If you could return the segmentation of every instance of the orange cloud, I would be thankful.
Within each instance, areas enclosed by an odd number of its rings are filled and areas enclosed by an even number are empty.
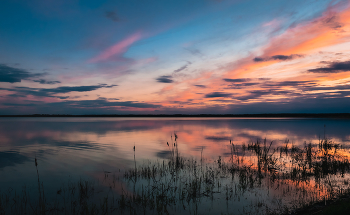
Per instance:
[[[289,54],[302,53],[306,53],[314,51],[321,48],[333,45],[340,43],[343,43],[345,38],[349,38],[350,34],[345,30],[349,29],[350,19],[349,12],[350,14],[350,9],[349,8],[339,13],[335,12],[331,9],[325,12],[323,16],[305,24],[297,26],[288,30],[283,34],[276,38],[274,38],[264,51],[264,55]]]
[[[349,78],[348,73],[321,74],[309,73],[308,70],[319,67],[319,62],[324,60],[335,61],[339,58],[334,53],[341,52],[345,53],[350,52],[350,49],[340,45],[350,41],[350,6],[348,3],[347,7],[339,8],[331,7],[319,17],[314,19],[289,28],[283,33],[270,39],[268,43],[260,48],[262,55],[257,55],[253,53],[237,61],[230,63],[215,70],[208,71],[189,79],[172,83],[161,90],[159,94],[160,98],[156,99],[165,107],[188,108],[199,108],[205,106],[211,106],[246,103],[253,102],[263,102],[286,101],[297,98],[306,94],[297,86],[279,86],[278,90],[287,92],[285,93],[270,93],[262,94],[271,88],[261,86],[266,82],[276,83],[286,81],[310,81],[316,86],[323,86],[331,84],[330,81],[340,81],[345,78]],[[229,87],[237,84],[223,81],[224,78],[235,79],[249,78],[258,84],[254,85],[249,85],[239,88]],[[205,95],[215,92],[220,92],[233,95],[229,97],[224,97],[206,98]],[[258,92],[263,91],[258,97],[250,96],[252,91]],[[276,25],[276,21],[272,21],[262,26],[271,26]],[[255,57],[261,58],[262,60],[254,60]],[[250,99],[234,99],[246,97]],[[202,85],[199,89],[198,85]]]

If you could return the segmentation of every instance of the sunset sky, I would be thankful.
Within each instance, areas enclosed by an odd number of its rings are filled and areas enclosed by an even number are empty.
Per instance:
[[[5,0],[0,2],[0,114],[127,114],[131,113],[154,114],[173,114],[177,113],[192,114],[210,113],[214,114],[233,113],[326,113],[349,112],[350,108],[350,1],[345,0],[173,0],[32,0]]]

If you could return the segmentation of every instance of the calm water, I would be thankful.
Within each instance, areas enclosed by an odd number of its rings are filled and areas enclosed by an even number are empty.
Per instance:
[[[266,138],[268,143],[272,142],[272,148],[283,147],[288,140],[290,145],[304,147],[304,142],[316,144],[325,136],[334,142],[345,146],[350,146],[350,120],[320,119],[238,119],[178,118],[38,118],[1,118],[0,123],[0,190],[17,189],[26,186],[30,189],[35,190],[37,185],[37,174],[33,159],[38,158],[38,167],[40,178],[48,192],[70,181],[85,179],[99,182],[100,189],[110,186],[105,180],[107,171],[117,177],[122,177],[122,172],[137,165],[144,165],[146,161],[161,162],[169,158],[174,138],[174,132],[178,136],[177,146],[181,156],[198,160],[202,159],[209,163],[217,160],[219,156],[228,161],[232,155],[230,141],[236,146],[247,145],[258,140]],[[214,213],[222,211],[226,213],[234,213],[231,207],[242,206],[247,208],[240,208],[240,214],[249,209],[249,204],[259,201],[253,198],[267,198],[270,192],[280,193],[269,188],[260,187],[249,190],[239,198],[230,200],[230,206],[219,206],[211,201],[210,212],[204,211],[202,212]],[[248,153],[240,156],[245,162],[252,161],[252,155]],[[115,187],[114,191],[118,193],[122,189],[128,189],[126,184]],[[271,202],[279,200],[270,195]],[[312,186],[312,181],[306,186]],[[136,149],[134,154],[133,147]]]

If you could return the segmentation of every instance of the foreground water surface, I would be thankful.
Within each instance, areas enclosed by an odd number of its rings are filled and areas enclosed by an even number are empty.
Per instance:
[[[83,180],[93,181],[101,196],[104,192],[116,198],[122,195],[132,195],[136,193],[142,199],[145,192],[152,195],[163,189],[162,195],[152,197],[166,202],[169,206],[159,209],[157,205],[149,209],[143,208],[143,212],[179,214],[185,212],[196,214],[246,214],[278,209],[294,208],[311,201],[333,198],[347,189],[349,172],[348,159],[350,143],[350,120],[334,119],[294,119],[282,118],[278,119],[200,118],[0,118],[0,191],[8,195],[21,191],[24,187],[36,197],[38,190],[38,177],[48,199],[60,198],[61,194],[58,190],[76,181]],[[142,203],[137,203],[142,210]],[[37,158],[37,169],[34,161]],[[326,146],[321,143],[326,140]]]

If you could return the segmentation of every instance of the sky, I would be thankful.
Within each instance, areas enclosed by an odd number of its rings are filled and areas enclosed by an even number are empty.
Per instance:
[[[126,1],[104,0],[3,0],[0,4],[0,115],[17,114],[222,114],[267,113],[339,113],[350,112],[350,0],[202,0],[130,0]]]

